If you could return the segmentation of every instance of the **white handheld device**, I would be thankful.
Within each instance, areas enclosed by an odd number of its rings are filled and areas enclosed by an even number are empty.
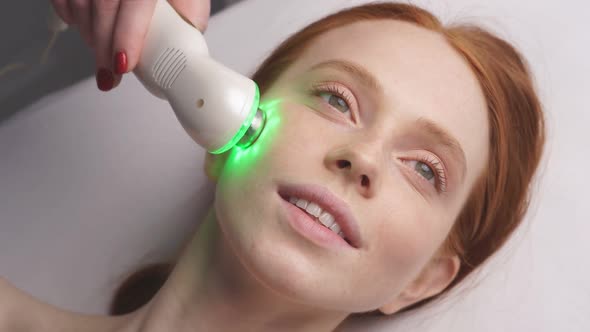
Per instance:
[[[180,123],[193,140],[210,152],[216,154],[224,152],[236,145],[246,147],[254,142],[264,127],[265,120],[264,113],[258,109],[259,99],[259,91],[255,82],[248,78],[227,68],[211,58],[204,38],[200,31],[185,21],[171,6],[166,0],[158,0],[145,40],[143,50],[134,73],[148,90],[156,96],[166,100],[170,103]]]

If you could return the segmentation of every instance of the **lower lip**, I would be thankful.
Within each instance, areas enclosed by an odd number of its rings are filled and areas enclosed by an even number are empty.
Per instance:
[[[341,237],[329,229],[318,222],[300,208],[285,200],[281,197],[280,199],[286,210],[288,215],[288,221],[291,227],[297,232],[319,246],[329,249],[336,250],[340,250],[346,248],[353,248]]]

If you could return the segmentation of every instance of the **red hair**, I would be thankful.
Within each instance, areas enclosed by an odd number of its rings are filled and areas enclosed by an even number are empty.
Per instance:
[[[462,263],[456,277],[441,293],[406,307],[402,311],[414,309],[441,296],[454,287],[504,245],[522,221],[529,204],[530,190],[533,176],[539,164],[545,139],[544,121],[541,104],[536,93],[529,68],[523,56],[508,42],[477,26],[466,24],[444,26],[434,15],[414,5],[397,3],[373,3],[346,9],[323,18],[309,25],[282,42],[259,67],[252,77],[258,84],[262,95],[267,90],[286,68],[292,64],[317,37],[330,30],[360,21],[377,20],[396,20],[408,22],[442,35],[453,48],[467,61],[478,80],[486,100],[490,127],[488,167],[477,181],[441,249],[458,255]],[[119,288],[111,305],[111,314],[121,314],[136,309],[147,301],[123,308],[122,303],[127,299],[139,298],[137,294],[133,294],[131,285],[149,281],[149,276],[162,279],[170,270],[169,263],[150,267],[151,273],[146,274],[144,270],[138,271]],[[148,291],[155,293],[162,284]]]

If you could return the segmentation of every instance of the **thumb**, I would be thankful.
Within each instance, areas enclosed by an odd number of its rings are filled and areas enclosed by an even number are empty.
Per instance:
[[[194,26],[203,33],[207,27],[210,14],[210,0],[169,0],[169,2],[172,6],[184,20]]]

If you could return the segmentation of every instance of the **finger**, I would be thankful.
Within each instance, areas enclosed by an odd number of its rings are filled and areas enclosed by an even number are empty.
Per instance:
[[[93,34],[95,47],[96,65],[98,69],[97,76],[97,86],[103,91],[107,91],[113,88],[115,81],[115,77],[112,70],[113,66],[111,54],[112,54],[112,48],[113,32],[119,6],[119,0],[94,0],[92,9],[93,11]]]
[[[74,24],[73,17],[67,0],[51,0],[55,12],[66,24],[70,25]]]
[[[114,76],[113,89],[117,87],[118,87],[122,80],[123,76],[121,75],[119,75],[115,73]]]
[[[84,40],[91,48],[93,47],[92,22],[92,8],[89,0],[69,0],[69,8],[72,15],[73,20],[73,24],[77,27],[81,35]]]
[[[210,0],[169,0],[172,6],[183,18],[194,26],[202,32],[206,30],[210,14]]]
[[[122,74],[133,70],[137,64],[143,47],[144,41],[156,4],[156,0],[132,1],[121,0],[120,7],[114,34],[113,48],[115,65],[115,73]]]

